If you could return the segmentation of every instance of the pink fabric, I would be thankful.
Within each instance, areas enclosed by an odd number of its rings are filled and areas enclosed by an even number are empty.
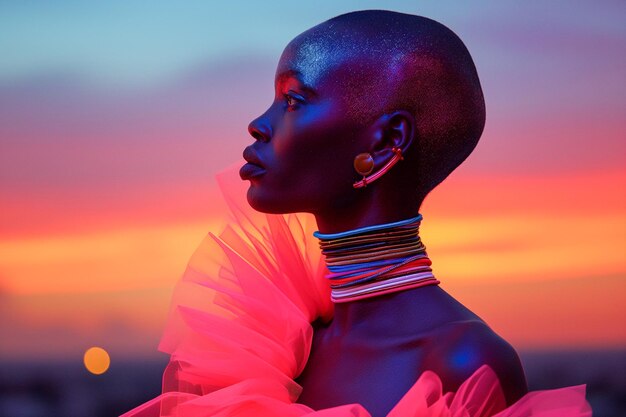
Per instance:
[[[263,215],[251,209],[244,198],[248,184],[240,180],[237,174],[240,162],[218,175],[218,181],[233,215],[232,221],[218,237],[209,233],[192,256],[173,297],[170,315],[159,349],[172,355],[164,375],[162,395],[126,413],[121,417],[202,417],[206,416],[363,417],[371,415],[359,404],[349,404],[322,410],[314,410],[297,402],[301,388],[294,380],[304,368],[310,353],[313,331],[310,323],[316,319],[331,320],[333,313],[328,284],[324,277],[326,270],[316,239],[312,235],[316,223],[311,215]],[[576,417],[591,416],[591,409],[585,398],[585,385],[529,393],[507,409],[498,379],[489,366],[483,365],[454,393],[443,393],[440,378],[431,371],[424,372],[387,417],[485,417],[489,416],[506,417]]]

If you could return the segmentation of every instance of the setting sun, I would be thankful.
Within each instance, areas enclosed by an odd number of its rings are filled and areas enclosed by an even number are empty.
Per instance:
[[[98,375],[105,373],[108,369],[110,364],[110,359],[109,355],[106,350],[99,347],[91,347],[85,352],[84,357],[84,363],[87,370],[93,374]]]

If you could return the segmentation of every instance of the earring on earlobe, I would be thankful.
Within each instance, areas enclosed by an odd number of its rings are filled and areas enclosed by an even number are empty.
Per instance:
[[[372,182],[379,178],[400,160],[404,159],[402,155],[402,150],[398,147],[393,147],[392,150],[394,154],[392,158],[376,173],[369,175],[372,171],[374,166],[374,161],[372,155],[368,153],[362,153],[356,156],[354,160],[354,168],[359,174],[363,176],[363,179],[354,183],[353,188],[363,188],[367,186],[367,184]]]

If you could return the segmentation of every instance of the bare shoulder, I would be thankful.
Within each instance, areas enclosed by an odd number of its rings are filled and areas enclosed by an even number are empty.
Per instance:
[[[437,330],[429,346],[426,350],[425,361],[426,366],[442,377],[444,391],[454,391],[482,365],[487,364],[494,370],[499,379],[506,396],[507,404],[512,404],[528,391],[525,375],[518,354],[510,344],[496,333],[483,321],[478,318],[448,323]]]

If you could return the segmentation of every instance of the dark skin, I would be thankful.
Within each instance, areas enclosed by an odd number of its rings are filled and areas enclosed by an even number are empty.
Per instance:
[[[374,416],[385,416],[415,382],[424,370],[434,370],[442,380],[443,392],[454,391],[481,365],[487,364],[498,374],[508,404],[511,404],[527,392],[524,374],[516,352],[509,344],[490,329],[481,319],[458,302],[438,286],[427,286],[361,301],[336,305],[334,318],[330,324],[316,323],[311,356],[304,371],[296,380],[304,389],[298,401],[316,409],[351,403],[360,403]]]
[[[423,123],[403,107],[381,112],[366,123],[347,116],[348,108],[345,98],[354,96],[354,86],[369,86],[376,75],[376,63],[369,57],[346,51],[324,52],[318,29],[301,34],[287,46],[280,59],[276,73],[274,101],[266,112],[250,123],[249,132],[257,141],[243,152],[249,163],[241,170],[242,178],[250,180],[248,201],[255,210],[269,213],[308,212],[314,214],[321,233],[332,233],[416,216],[420,205],[407,198],[411,175],[411,162]],[[329,323],[316,322],[311,354],[305,370],[296,380],[304,389],[298,401],[315,409],[360,402],[373,416],[385,416],[425,370],[435,371],[442,379],[444,392],[457,390],[461,383],[483,364],[489,364],[499,377],[508,405],[527,392],[525,377],[516,351],[479,317],[437,286],[427,286],[357,301],[336,304],[333,320]],[[391,158],[393,145],[401,148],[406,158],[381,178],[364,189],[352,189],[352,183],[360,178],[352,166],[353,157],[366,151],[374,156],[375,172]],[[367,42],[357,37],[351,42]]]

